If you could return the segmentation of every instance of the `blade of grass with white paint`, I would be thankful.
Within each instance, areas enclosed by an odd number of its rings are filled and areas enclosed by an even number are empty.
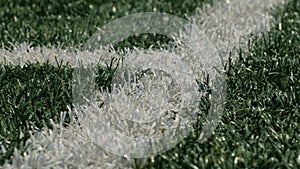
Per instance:
[[[33,145],[36,149],[29,149],[22,157],[17,149],[13,156],[12,164],[7,163],[2,167],[7,168],[14,168],[18,167],[23,168],[43,167],[48,168],[52,167],[55,168],[75,167],[82,168],[120,168],[131,167],[134,162],[122,157],[116,157],[105,152],[91,141],[86,133],[82,131],[80,126],[76,123],[66,127],[54,123],[52,130],[45,129],[39,133],[34,133],[27,142],[28,145]],[[195,15],[189,18],[200,27],[199,28],[205,32],[214,44],[224,60],[228,60],[229,53],[235,47],[243,47],[245,50],[253,34],[269,31],[272,27],[272,23],[275,19],[270,15],[270,11],[275,6],[283,4],[283,1],[277,0],[265,0],[267,1],[251,0],[240,1],[236,0],[229,0],[225,1],[215,2],[213,6],[208,5],[201,9],[197,10]],[[11,63],[15,65],[19,64],[24,65],[28,60],[32,62],[44,62],[49,59],[52,64],[56,65],[56,58],[72,63],[76,62],[76,58],[89,55],[94,55],[100,53],[86,53],[75,50],[65,49],[61,49],[58,47],[49,48],[43,47],[30,47],[30,45],[25,43],[10,50],[0,49],[0,61],[7,64]],[[62,112],[63,117],[67,112]],[[237,54],[233,56],[237,58]],[[70,109],[67,113],[71,113]],[[189,166],[195,168],[197,166]]]

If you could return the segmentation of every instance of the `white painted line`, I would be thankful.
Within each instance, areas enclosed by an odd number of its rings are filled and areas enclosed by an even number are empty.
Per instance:
[[[54,125],[54,130],[46,131],[40,133],[36,133],[29,139],[27,144],[36,146],[37,149],[29,151],[22,158],[17,150],[14,155],[12,164],[7,163],[2,167],[7,168],[27,168],[32,167],[41,168],[43,167],[48,168],[52,167],[57,168],[75,167],[82,168],[130,168],[130,161],[125,158],[116,157],[106,153],[97,146],[92,143],[87,134],[83,132],[77,124],[66,128],[59,125]],[[220,2],[215,2],[214,7],[207,6],[202,10],[197,10],[196,14],[190,19],[210,36],[210,40],[215,43],[218,48],[220,55],[226,58],[233,46],[246,46],[250,33],[264,32],[269,30],[271,26],[272,17],[268,15],[268,11],[274,6],[283,4],[284,0],[227,0]],[[50,58],[50,63],[55,63],[55,57],[73,63],[74,59],[78,53],[57,48],[48,49],[43,47],[29,48],[29,44],[24,44],[10,51],[2,49],[0,51],[0,62],[10,62],[14,64],[24,64],[29,60],[32,62],[38,61],[43,62]],[[85,55],[83,53],[78,55]]]

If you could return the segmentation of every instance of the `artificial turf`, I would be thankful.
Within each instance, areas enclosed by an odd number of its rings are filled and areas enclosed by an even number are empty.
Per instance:
[[[197,143],[198,132],[205,117],[199,115],[199,125],[195,125],[195,130],[183,141],[174,148],[151,159],[146,163],[136,160],[135,168],[261,168],[299,168],[300,164],[296,161],[300,154],[300,129],[299,125],[300,107],[300,1],[292,0],[283,7],[278,7],[273,14],[276,18],[276,23],[270,31],[252,40],[247,50],[238,49],[240,57],[236,60],[230,60],[225,67],[227,80],[227,99],[226,107],[219,125],[207,142],[203,143]],[[192,13],[196,6],[201,6],[203,2],[186,1],[182,6],[180,1],[173,3],[166,1],[153,1],[146,3],[130,1],[115,1],[111,2],[91,1],[62,2],[56,1],[42,2],[36,1],[0,1],[0,39],[6,48],[10,48],[12,43],[31,42],[35,45],[55,45],[59,42],[65,45],[78,45],[83,42],[96,31],[96,26],[100,26],[116,18],[132,13],[150,11],[166,12],[181,16]],[[58,122],[59,112],[67,110],[67,105],[71,104],[71,81],[73,69],[65,63],[57,63],[61,66],[54,66],[47,63],[28,63],[24,67],[0,64],[0,144],[8,150],[4,153],[0,151],[0,164],[3,164],[5,160],[9,160],[15,148],[25,151],[24,143],[28,138],[33,125],[39,128],[45,125],[50,127],[50,118]],[[148,38],[130,38],[119,46],[135,46],[142,43],[147,44],[155,43],[159,39],[164,40],[165,37],[156,37],[148,34]],[[110,71],[99,69],[98,85],[108,85]],[[207,110],[204,104],[203,112]],[[146,44],[139,47],[147,47]]]
[[[33,46],[42,45],[53,45],[62,44],[65,46],[76,46],[87,41],[90,36],[97,31],[97,29],[115,19],[131,14],[142,12],[164,12],[185,18],[185,15],[192,15],[197,7],[201,7],[205,3],[212,3],[212,0],[199,0],[201,1],[187,0],[182,2],[172,0],[162,1],[156,0],[143,2],[145,1],[124,0],[120,1],[88,0],[90,1],[78,0],[75,1],[69,0],[62,1],[58,0],[53,1],[49,0],[45,1],[33,0],[16,0],[12,1],[0,1],[0,36],[1,42],[6,46],[12,46],[9,44],[13,44],[27,42],[32,43]],[[138,42],[157,41],[157,37],[153,38],[150,34],[147,40],[148,41],[129,38],[125,44],[129,46],[137,44]],[[160,38],[160,35],[156,35]]]
[[[78,46],[83,43],[96,32],[98,28],[111,21],[117,18],[134,13],[141,12],[164,12],[183,17],[186,13],[191,14],[195,9],[203,4],[205,0],[196,2],[192,1],[178,2],[174,3],[170,1],[151,1],[146,3],[132,0],[128,1],[84,1],[80,0],[74,1],[0,1],[0,37],[1,43],[5,49],[11,49],[14,45],[27,42],[34,46],[57,46],[66,47],[71,45]],[[71,92],[72,68],[66,63],[56,63],[60,66],[54,66],[48,63],[32,63],[28,62],[24,67],[19,66],[7,65],[0,64],[0,75],[0,93],[1,97],[0,104],[0,143],[5,149],[5,153],[1,151],[0,158],[0,164],[11,157],[15,148],[25,151],[27,147],[24,147],[26,140],[30,137],[29,132],[34,128],[41,128],[45,126],[51,127],[50,118],[55,122],[59,122],[59,115],[61,111],[66,111],[71,102],[72,96]],[[158,35],[146,34],[134,37],[130,37],[115,45],[115,47],[131,47],[139,45],[139,47],[145,48],[160,41],[160,45],[169,40],[166,36]],[[104,87],[109,84],[111,70],[99,68],[97,80],[97,85]]]
[[[272,30],[266,33],[261,37],[255,38],[251,42],[247,50],[239,50],[239,58],[233,61],[231,58],[226,66],[227,74],[227,104],[221,122],[216,130],[214,135],[206,142],[202,144],[197,142],[193,135],[189,136],[185,141],[170,151],[159,155],[153,161],[149,160],[147,164],[144,168],[196,168],[195,165],[199,168],[299,168],[300,164],[296,161],[300,153],[300,75],[300,21],[299,23],[300,3],[294,0],[289,2],[285,7],[276,9],[275,15],[277,22]]]

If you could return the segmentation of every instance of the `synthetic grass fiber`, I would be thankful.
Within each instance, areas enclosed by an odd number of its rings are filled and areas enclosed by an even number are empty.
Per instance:
[[[214,133],[205,143],[200,144],[197,139],[209,107],[209,97],[204,98],[200,105],[199,120],[191,134],[171,150],[148,159],[137,159],[129,162],[125,159],[110,159],[104,155],[102,161],[92,161],[102,157],[84,152],[95,149],[100,152],[99,147],[81,143],[88,142],[84,133],[79,133],[80,127],[74,127],[68,136],[76,139],[76,133],[81,136],[78,141],[69,145],[74,152],[78,149],[78,156],[85,153],[87,163],[82,165],[91,167],[103,163],[102,167],[157,168],[300,168],[300,131],[299,122],[300,112],[300,2],[296,0],[290,0],[282,6],[277,7],[269,12],[275,19],[271,28],[267,32],[247,35],[249,39],[246,46],[238,46],[230,52],[225,53],[229,60],[225,65],[227,84],[227,93],[226,108],[222,115],[222,119]],[[0,55],[9,52],[22,57],[24,53],[56,56],[65,55],[64,50],[57,48],[76,48],[86,41],[100,26],[115,19],[131,13],[153,11],[170,13],[181,17],[194,14],[196,7],[202,7],[203,3],[215,4],[210,1],[149,1],[145,2],[123,1],[104,2],[100,1],[42,1],[19,1],[0,1],[0,38],[3,48]],[[71,83],[73,69],[71,65],[58,59],[54,63],[50,60],[43,62],[35,62],[31,60],[21,65],[13,65],[1,58],[0,72],[0,164],[5,168],[15,168],[23,163],[36,162],[38,157],[23,160],[20,154],[24,154],[32,148],[26,141],[43,145],[44,137],[37,135],[32,136],[33,131],[42,131],[50,141],[59,143],[55,134],[55,130],[63,130],[63,126],[68,126],[74,122],[73,117],[66,112],[64,118],[60,112],[69,111],[72,102]],[[152,45],[162,46],[170,41],[166,36],[146,34],[129,38],[116,45],[115,48],[130,47],[147,48]],[[112,65],[99,66],[97,82],[98,87],[109,86],[114,70]],[[60,52],[50,54],[45,52],[39,53],[35,51],[44,51],[41,46],[46,46]],[[22,165],[41,167],[46,164],[51,167],[51,161],[43,163]],[[200,83],[200,90],[209,88],[208,80]],[[42,127],[55,128],[53,133],[47,131]],[[116,163],[122,163],[126,165],[109,166]],[[25,42],[32,43],[31,47],[27,44],[18,44]],[[68,158],[60,160],[67,163]],[[62,127],[51,126],[54,123]],[[67,167],[79,167],[74,164]],[[65,165],[57,163],[56,167]]]

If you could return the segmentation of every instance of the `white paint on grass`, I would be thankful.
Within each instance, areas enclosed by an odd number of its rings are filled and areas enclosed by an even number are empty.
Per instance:
[[[108,54],[107,50],[99,50],[92,52],[86,51],[82,51],[77,49],[71,48],[64,49],[59,46],[54,47],[50,48],[44,47],[33,47],[28,43],[22,43],[22,44],[14,46],[12,50],[0,49],[0,63],[16,65],[25,66],[28,62],[33,63],[37,63],[37,62],[41,63],[48,62],[56,66],[63,60],[63,65],[67,63],[73,67],[77,65],[78,60],[84,61],[88,61],[88,63],[83,63],[83,65],[87,65],[89,63],[97,63],[102,64],[103,67],[110,57],[107,57],[107,60],[95,60],[96,56],[108,55],[110,56],[114,55],[114,52],[111,52]],[[81,60],[82,56],[86,58],[86,60]]]
[[[225,57],[226,60],[229,56],[229,52],[233,50],[233,48],[238,48],[240,47],[246,49],[249,40],[251,39],[252,35],[257,35],[263,32],[269,31],[272,26],[272,23],[274,23],[274,18],[270,14],[274,8],[279,5],[283,5],[285,2],[285,0],[226,0],[226,2],[215,2],[214,6],[207,5],[204,9],[198,9],[195,15],[191,17],[192,21],[198,25],[201,30],[205,31],[206,35],[211,37],[210,39],[217,47],[221,56]]]
[[[15,150],[12,164],[7,163],[2,167],[7,168],[68,168],[123,168],[130,167],[131,161],[121,157],[117,157],[106,153],[92,142],[89,138],[87,133],[82,131],[79,125],[75,123],[66,128],[61,125],[54,124],[54,130],[50,130],[46,129],[42,132],[38,133],[34,133],[26,144],[32,145],[37,148],[25,152],[24,156],[20,156],[19,151]],[[207,6],[202,10],[197,10],[196,14],[190,18],[193,22],[197,24],[201,30],[205,31],[218,50],[221,56],[226,60],[233,47],[246,47],[251,33],[257,33],[269,30],[273,19],[268,13],[273,6],[280,5],[285,2],[282,0],[228,0],[224,1],[215,2],[213,7]],[[28,60],[32,62],[45,62],[48,58],[52,64],[56,64],[55,57],[71,63],[76,63],[78,57],[85,55],[93,55],[98,53],[82,53],[76,50],[65,50],[58,47],[50,48],[40,47],[31,48],[28,44],[24,44],[9,51],[4,49],[0,49],[0,62],[24,65]],[[5,151],[2,147],[0,151]],[[70,111],[67,113],[75,113]]]

